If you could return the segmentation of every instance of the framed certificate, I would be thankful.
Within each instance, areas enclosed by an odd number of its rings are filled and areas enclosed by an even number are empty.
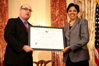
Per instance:
[[[63,50],[64,48],[64,33],[63,28],[48,27],[43,27],[39,26],[41,27],[35,26],[30,26],[29,31],[28,35],[29,34],[28,40],[29,38],[28,42],[29,40],[29,44],[31,48],[39,50]]]

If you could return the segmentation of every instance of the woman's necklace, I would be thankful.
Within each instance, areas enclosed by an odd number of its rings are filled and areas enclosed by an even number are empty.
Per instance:
[[[70,27],[71,25],[72,27],[75,22],[77,18],[73,19],[71,19],[69,23]]]
[[[69,22],[69,23],[71,27],[74,23],[75,22]]]

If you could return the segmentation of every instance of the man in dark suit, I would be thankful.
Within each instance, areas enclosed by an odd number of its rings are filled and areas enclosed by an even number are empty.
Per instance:
[[[20,9],[19,17],[17,18],[13,18],[9,19],[7,24],[5,28],[4,36],[5,40],[7,43],[7,45],[5,55],[4,62],[5,66],[33,66],[32,53],[33,49],[28,46],[28,28],[30,24],[29,23],[27,20],[30,18],[32,10],[30,6],[26,4],[25,4],[21,6]]]

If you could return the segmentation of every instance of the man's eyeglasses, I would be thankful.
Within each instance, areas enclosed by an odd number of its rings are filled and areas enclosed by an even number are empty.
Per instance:
[[[32,12],[32,10],[27,8],[20,8],[27,11],[30,10],[28,11]]]

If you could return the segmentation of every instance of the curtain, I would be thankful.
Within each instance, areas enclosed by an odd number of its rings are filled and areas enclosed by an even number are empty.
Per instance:
[[[79,16],[80,18],[84,18],[88,20],[89,36],[89,41],[88,46],[90,57],[90,61],[89,59],[90,65],[91,66],[95,66],[95,61],[94,56],[95,48],[94,50],[95,46],[95,14],[96,4],[96,0],[74,0],[74,3],[78,4],[80,7],[80,11]]]
[[[0,0],[0,66],[4,66],[4,63],[3,65],[5,51],[6,43],[4,39],[4,30],[6,23],[8,19],[8,0]]]
[[[63,27],[67,22],[66,8],[66,0],[51,0],[51,26],[54,27]]]
[[[67,20],[66,7],[66,0],[51,0],[51,26],[54,27],[64,27],[65,24],[66,26]],[[54,66],[65,66],[65,64],[63,62],[63,55],[61,51],[53,51],[52,54],[52,59],[55,63]]]

